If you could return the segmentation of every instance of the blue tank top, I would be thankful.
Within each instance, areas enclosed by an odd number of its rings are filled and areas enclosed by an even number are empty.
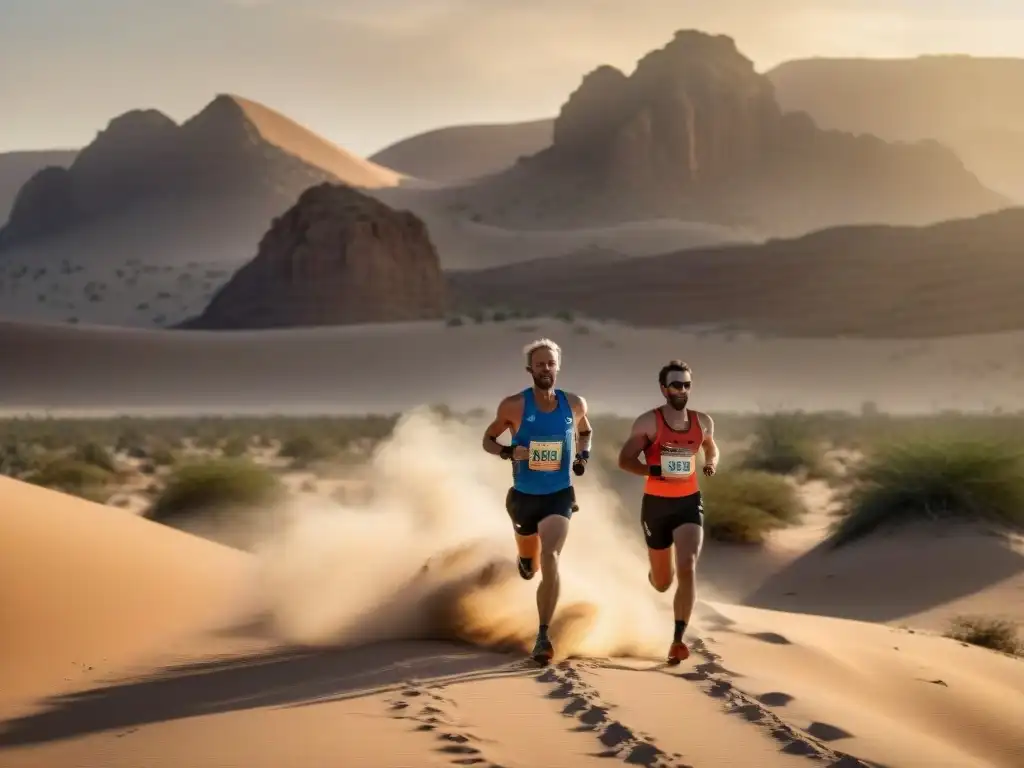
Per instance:
[[[522,445],[530,448],[530,460],[513,461],[513,488],[528,494],[549,494],[568,488],[571,484],[572,449],[575,437],[575,421],[572,409],[564,392],[556,389],[556,407],[551,413],[538,410],[532,387],[523,391],[524,407],[521,423],[511,441],[513,446]]]

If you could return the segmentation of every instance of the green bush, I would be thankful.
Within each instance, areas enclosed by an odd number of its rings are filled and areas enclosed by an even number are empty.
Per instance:
[[[104,502],[110,495],[109,485],[114,478],[111,472],[99,466],[72,458],[62,457],[50,461],[24,477],[24,481],[93,501]]]
[[[38,467],[40,463],[40,458],[36,452],[24,443],[12,443],[0,447],[0,474],[15,478],[20,477]]]
[[[1024,459],[1019,449],[1005,442],[976,438],[948,438],[904,443],[884,448],[869,456],[855,474],[844,499],[840,517],[832,532],[833,546],[840,546],[864,536],[882,527],[940,520],[956,520],[988,523],[1004,528],[1024,528]]]
[[[1006,620],[990,618],[961,616],[953,619],[950,630],[945,635],[949,638],[1013,655],[1024,656],[1024,643],[1018,635],[1016,624]]]
[[[279,451],[280,456],[292,459],[294,464],[301,465],[328,458],[336,452],[327,441],[306,435],[299,435],[288,439],[283,443]]]
[[[249,441],[244,437],[236,435],[226,439],[221,449],[222,456],[230,458],[237,458],[247,454],[249,447]]]
[[[747,469],[789,475],[802,473],[809,477],[828,477],[823,458],[823,445],[812,434],[809,428],[799,416],[785,414],[774,414],[761,418],[755,427],[753,445],[742,457],[740,467]]]
[[[110,472],[115,472],[117,468],[113,457],[110,452],[103,446],[95,442],[90,441],[83,444],[78,447],[73,454],[74,458],[81,462],[95,466]]]
[[[799,521],[808,510],[793,484],[783,477],[766,471],[740,469],[720,473],[710,478],[702,478],[702,493],[705,511],[705,531],[709,538],[723,542],[753,544],[763,543],[771,532]]]
[[[150,459],[155,466],[170,466],[174,464],[176,460],[175,454],[169,447],[163,444],[160,444],[153,447],[151,452]]]
[[[282,500],[285,494],[284,487],[273,473],[247,461],[234,459],[222,459],[205,462],[187,463],[179,466],[173,471],[164,488],[147,512],[147,517],[157,520],[164,521],[183,515],[233,508],[261,507]]]

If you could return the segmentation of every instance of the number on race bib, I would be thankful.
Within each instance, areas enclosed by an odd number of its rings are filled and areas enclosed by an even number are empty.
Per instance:
[[[662,476],[671,479],[685,479],[692,475],[694,471],[694,456],[689,452],[683,449],[669,448],[662,448]]]
[[[561,440],[533,440],[529,445],[530,457],[528,463],[529,469],[536,471],[555,471],[561,468],[563,443]]]

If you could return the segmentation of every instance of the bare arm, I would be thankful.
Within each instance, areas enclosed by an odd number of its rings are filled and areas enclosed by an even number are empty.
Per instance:
[[[504,398],[498,405],[495,417],[485,430],[482,441],[483,449],[493,455],[501,455],[505,447],[497,442],[497,438],[507,430],[514,433],[521,414],[517,395]]]
[[[578,453],[586,452],[588,456],[592,445],[593,429],[588,417],[588,408],[586,400],[582,397],[574,394],[569,394],[569,400],[575,416],[578,439],[577,445]]]
[[[651,433],[655,431],[656,426],[653,412],[648,412],[643,414],[635,420],[631,428],[630,435],[621,447],[618,459],[618,466],[623,470],[645,478],[649,473],[647,465],[639,460],[639,456],[652,441]]]
[[[714,423],[712,417],[704,413],[698,413],[697,415],[700,422],[703,434],[702,446],[705,456],[705,474],[713,474],[716,470],[720,455],[718,447],[714,439]]]

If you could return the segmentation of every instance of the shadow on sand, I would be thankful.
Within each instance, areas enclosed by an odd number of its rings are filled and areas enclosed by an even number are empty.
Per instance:
[[[775,573],[740,601],[754,607],[875,622],[887,622],[918,614],[978,592],[1024,571],[1024,555],[1014,550],[1007,539],[999,534],[957,527],[931,532],[916,527],[909,530],[882,532],[836,549],[827,540]]]
[[[0,723],[0,752],[14,747],[55,741],[93,733],[196,716],[267,707],[289,706],[355,698],[398,688],[412,680],[425,683],[435,679],[466,680],[526,673],[521,661],[510,656],[476,650],[450,642],[385,643],[348,650],[280,650],[247,657],[210,661],[163,669],[150,676],[95,688],[43,701],[39,712]]]

